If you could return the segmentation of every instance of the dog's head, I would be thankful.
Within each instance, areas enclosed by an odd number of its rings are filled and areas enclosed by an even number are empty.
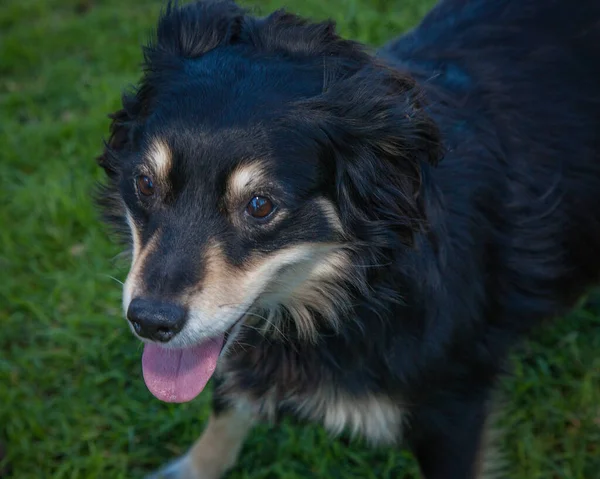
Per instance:
[[[338,327],[355,294],[368,294],[367,277],[368,263],[382,260],[381,255],[401,243],[409,248],[426,221],[420,194],[422,167],[436,161],[439,152],[437,130],[422,110],[414,81],[379,62],[356,43],[338,38],[331,23],[313,24],[281,11],[264,18],[252,18],[230,1],[197,2],[181,8],[169,6],[159,21],[156,41],[145,49],[145,72],[136,91],[124,95],[123,108],[112,116],[111,137],[99,162],[110,179],[100,199],[110,220],[126,225],[131,237],[133,260],[124,288],[123,306],[133,331],[146,343],[143,371],[150,389],[163,400],[182,401],[197,395],[209,378],[226,343],[233,341],[242,323],[260,329],[266,334],[281,334],[298,341],[317,341],[320,329]]]

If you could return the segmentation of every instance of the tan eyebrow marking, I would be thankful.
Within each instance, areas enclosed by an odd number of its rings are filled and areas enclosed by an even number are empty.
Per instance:
[[[265,178],[265,166],[263,162],[259,161],[255,161],[251,163],[247,163],[237,167],[230,175],[227,184],[227,198],[232,199],[239,198],[250,193],[252,188],[255,188],[263,182]]]
[[[172,154],[168,146],[163,140],[155,139],[151,144],[147,154],[147,159],[153,171],[158,177],[158,178],[163,180],[167,178],[172,166]]]

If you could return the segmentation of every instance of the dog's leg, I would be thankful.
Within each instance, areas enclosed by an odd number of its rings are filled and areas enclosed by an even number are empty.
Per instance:
[[[213,402],[213,412],[203,433],[190,449],[188,453],[147,478],[148,479],[220,479],[227,470],[234,466],[244,441],[254,422],[254,416],[247,408],[239,407],[230,407],[223,404],[216,396]]]
[[[409,435],[409,441],[425,479],[482,479],[503,478],[500,464],[490,462],[494,459],[491,428],[492,419],[485,401],[480,399],[458,400],[450,395],[446,404],[437,408],[423,408],[411,415],[411,431]]]

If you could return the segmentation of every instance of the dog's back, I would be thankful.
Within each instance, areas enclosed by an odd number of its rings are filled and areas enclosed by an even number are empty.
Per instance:
[[[475,262],[474,277],[495,270],[497,278],[489,288],[503,293],[497,298],[504,313],[515,318],[515,327],[527,327],[534,318],[560,312],[577,298],[590,282],[597,280],[600,269],[600,41],[600,3],[593,0],[572,3],[561,0],[474,0],[444,0],[425,18],[420,26],[382,49],[381,54],[395,61],[422,81],[435,119],[443,130],[448,153],[438,168],[431,172],[451,214],[443,227],[458,244],[487,245],[470,251],[474,257],[485,258],[485,263]],[[493,230],[493,237],[480,238]]]

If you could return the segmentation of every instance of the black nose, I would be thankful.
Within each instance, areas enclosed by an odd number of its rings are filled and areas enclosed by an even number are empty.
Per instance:
[[[186,318],[186,313],[185,309],[175,304],[148,299],[136,298],[131,301],[127,313],[127,318],[131,323],[138,335],[144,338],[162,342],[167,342],[179,332],[185,324]]]

